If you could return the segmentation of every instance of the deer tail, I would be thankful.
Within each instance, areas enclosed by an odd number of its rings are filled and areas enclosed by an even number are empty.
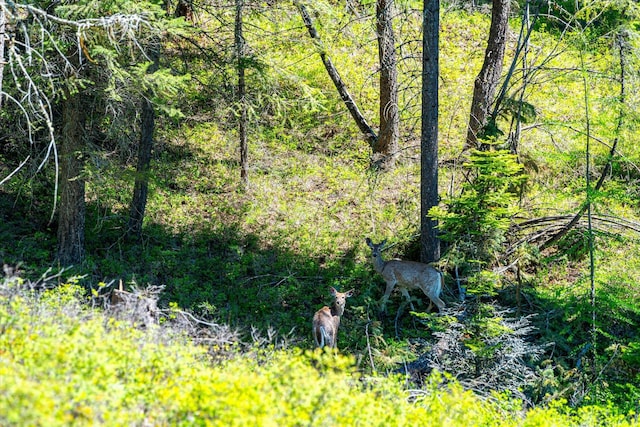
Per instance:
[[[319,346],[320,348],[324,348],[325,344],[325,338],[327,335],[324,326],[320,326],[320,334],[321,338]]]

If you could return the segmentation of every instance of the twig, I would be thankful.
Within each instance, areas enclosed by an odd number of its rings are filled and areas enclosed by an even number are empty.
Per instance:
[[[369,319],[365,326],[365,332],[367,344],[367,349],[369,357],[370,364],[371,366],[372,372],[376,372],[370,341],[369,330],[368,331],[370,323],[371,325],[371,320]]]

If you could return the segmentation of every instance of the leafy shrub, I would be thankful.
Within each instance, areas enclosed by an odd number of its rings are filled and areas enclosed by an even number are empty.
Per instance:
[[[539,408],[525,414],[516,400],[496,394],[491,400],[482,400],[449,379],[446,385],[439,374],[433,374],[423,389],[407,394],[401,377],[366,377],[356,370],[353,357],[336,355],[331,351],[274,350],[254,348],[214,363],[207,355],[206,347],[195,345],[171,328],[158,326],[140,330],[85,305],[83,289],[75,285],[67,285],[39,294],[18,281],[4,281],[0,286],[0,424],[7,426],[129,425],[228,426],[372,425],[376,426],[479,425],[511,426],[516,425],[583,425],[626,425],[625,420],[602,406],[572,414],[561,403],[549,409]]]

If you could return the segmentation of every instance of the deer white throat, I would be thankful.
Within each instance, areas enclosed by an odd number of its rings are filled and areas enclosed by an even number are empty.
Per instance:
[[[373,258],[373,262],[374,268],[378,273],[382,274],[383,271],[386,263],[383,259],[381,254],[371,257]]]

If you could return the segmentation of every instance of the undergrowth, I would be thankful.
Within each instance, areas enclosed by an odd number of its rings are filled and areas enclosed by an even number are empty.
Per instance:
[[[295,348],[283,350],[249,345],[217,361],[210,356],[212,348],[206,344],[194,345],[184,331],[171,326],[170,316],[163,322],[140,330],[124,319],[117,319],[98,308],[91,308],[83,288],[67,283],[51,290],[37,291],[27,283],[11,278],[0,283],[0,424],[7,426],[127,425],[288,426],[377,425],[381,426],[474,425],[511,426],[632,425],[606,407],[594,407],[571,411],[559,401],[546,408],[523,411],[519,403],[504,393],[483,401],[448,377],[435,372],[421,390],[407,391],[402,378],[364,375],[355,368],[353,357],[320,351],[306,351]]]

